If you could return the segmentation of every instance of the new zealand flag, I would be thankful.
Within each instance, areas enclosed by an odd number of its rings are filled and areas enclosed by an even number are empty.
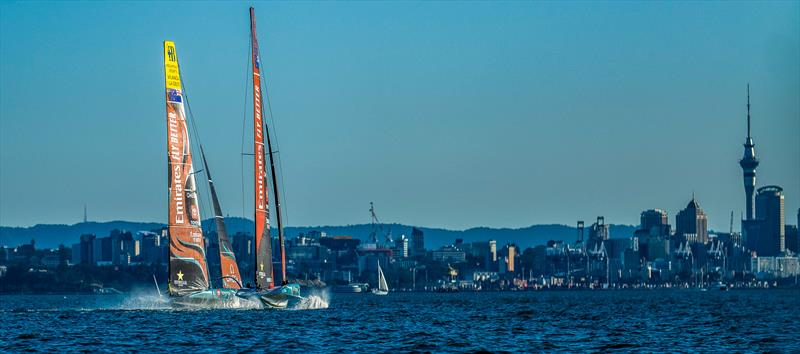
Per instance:
[[[168,101],[176,103],[181,103],[182,101],[181,93],[179,90],[173,89],[168,89]]]

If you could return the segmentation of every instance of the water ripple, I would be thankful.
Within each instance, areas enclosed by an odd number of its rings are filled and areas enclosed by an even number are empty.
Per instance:
[[[725,292],[700,292],[689,290],[659,291],[601,291],[478,293],[395,293],[381,297],[365,294],[336,294],[322,303],[307,303],[304,311],[267,311],[255,309],[179,311],[159,303],[144,303],[138,299],[116,296],[0,296],[0,316],[4,317],[0,331],[0,352],[43,351],[90,351],[267,352],[503,352],[560,351],[683,352],[761,351],[798,352],[797,334],[800,330],[800,290],[741,290]]]

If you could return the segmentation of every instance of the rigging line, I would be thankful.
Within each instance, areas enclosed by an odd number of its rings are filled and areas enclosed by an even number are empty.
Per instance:
[[[284,206],[282,215],[284,220],[283,224],[288,226],[288,208],[287,195],[285,191],[285,187],[282,164],[282,159],[279,153],[278,155],[278,173],[280,176],[280,183],[277,185],[281,188],[281,192],[283,196],[283,206]],[[264,79],[264,91],[267,103],[268,112],[273,124],[273,139],[274,137],[276,151],[280,151],[280,147],[277,135],[277,122],[272,110],[270,95],[270,91],[268,87],[268,80]]]
[[[192,129],[195,142],[199,148],[202,144],[199,132],[196,126],[195,119],[191,107],[186,87],[187,87],[185,78],[183,77],[179,64],[178,70],[181,77],[182,95],[185,101],[184,107],[186,108],[187,116],[190,120],[191,129]],[[203,214],[207,216],[207,212],[204,213],[203,210],[210,210],[210,205],[208,200],[210,195],[210,187],[204,191],[207,198],[202,198],[199,202],[202,207],[200,211],[201,231],[202,229]],[[203,186],[208,186],[208,176],[204,172],[206,182]],[[200,189],[195,177],[195,190]],[[193,172],[198,174],[199,171]]]
[[[241,169],[241,190],[242,212],[242,217],[246,219],[245,185],[244,161],[245,151],[245,138],[247,115],[247,102],[249,82],[249,76],[248,78],[251,62],[251,46],[248,42],[247,56],[245,70],[245,77],[244,84],[245,82],[242,126],[241,149],[240,163]]]

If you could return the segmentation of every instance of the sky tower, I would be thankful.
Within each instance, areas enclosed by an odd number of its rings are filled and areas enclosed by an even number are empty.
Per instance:
[[[759,163],[755,153],[754,144],[751,135],[750,106],[750,100],[749,83],[747,86],[747,136],[744,145],[744,154],[739,163],[743,171],[743,178],[746,200],[746,220],[753,220],[754,216],[753,206],[754,196],[754,190],[756,183],[756,169]]]

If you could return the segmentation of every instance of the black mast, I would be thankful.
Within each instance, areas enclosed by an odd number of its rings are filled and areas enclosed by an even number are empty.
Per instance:
[[[281,263],[282,285],[286,285],[288,282],[286,278],[285,246],[284,237],[284,232],[282,222],[279,191],[275,168],[273,152],[269,131],[265,123],[264,128],[266,130],[267,148],[269,154],[270,170],[272,181],[272,186],[274,197],[275,206],[279,240]]]

